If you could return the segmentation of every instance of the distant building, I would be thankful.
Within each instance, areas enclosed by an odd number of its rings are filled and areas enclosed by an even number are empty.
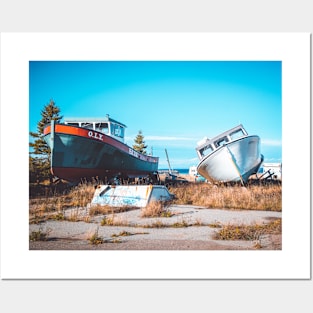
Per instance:
[[[258,177],[266,179],[266,178],[271,179],[278,180],[282,180],[282,163],[263,163],[260,168],[258,172]]]
[[[190,166],[189,171],[189,175],[192,176],[196,176],[197,174],[197,166]]]
[[[190,166],[189,169],[189,176],[194,177],[194,181],[197,182],[206,182],[207,180],[197,172],[197,166]]]

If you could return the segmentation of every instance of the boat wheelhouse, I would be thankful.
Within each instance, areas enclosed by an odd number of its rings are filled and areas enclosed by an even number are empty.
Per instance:
[[[212,139],[211,140],[206,137],[201,141],[198,144],[197,148],[196,148],[198,156],[200,160],[204,157],[210,154],[222,146],[239,138],[245,137],[249,135],[248,134],[241,124],[217,136]]]
[[[105,118],[101,119],[97,118],[68,118],[64,120],[64,124],[72,126],[80,127],[100,132],[116,139],[124,143],[124,138],[126,125],[123,124],[109,117],[108,113]]]

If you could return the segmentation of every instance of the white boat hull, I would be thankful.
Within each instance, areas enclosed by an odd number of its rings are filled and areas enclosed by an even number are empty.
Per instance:
[[[263,156],[260,152],[260,138],[257,136],[247,136],[231,142],[222,146],[201,160],[197,167],[197,172],[211,182],[239,182],[246,183],[251,175],[257,172],[263,160]]]

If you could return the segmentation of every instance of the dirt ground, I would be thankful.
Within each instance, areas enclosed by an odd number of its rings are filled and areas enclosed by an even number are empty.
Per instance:
[[[211,240],[150,240],[130,241],[126,241],[118,243],[106,243],[95,245],[91,245],[87,240],[83,240],[67,238],[52,238],[47,241],[38,241],[30,242],[29,250],[34,250],[282,250],[282,239],[281,235],[267,235],[263,237],[263,243],[260,248],[256,247],[254,242],[249,242],[249,244],[243,244],[236,241],[222,241],[222,242]]]
[[[217,230],[214,226],[218,224],[225,225],[229,224],[246,225],[268,223],[274,219],[281,218],[281,212],[260,211],[208,209],[194,206],[180,205],[174,205],[169,208],[174,214],[171,218],[144,218],[140,216],[141,209],[114,214],[114,218],[120,226],[101,226],[102,216],[98,216],[88,222],[80,221],[76,222],[49,220],[39,224],[29,224],[30,233],[40,231],[47,234],[46,240],[29,241],[29,250],[257,250],[282,250],[282,235],[260,235],[256,240],[214,240],[214,235]],[[103,243],[91,244],[90,237],[96,233]],[[87,208],[81,208],[79,212],[82,217],[88,214]],[[176,224],[185,225],[184,227],[172,227]],[[162,224],[164,227],[156,227],[157,223]],[[72,214],[69,210],[66,214]]]

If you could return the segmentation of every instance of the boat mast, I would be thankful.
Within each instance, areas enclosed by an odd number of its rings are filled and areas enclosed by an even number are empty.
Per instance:
[[[50,167],[52,170],[53,165],[53,161],[54,147],[55,128],[55,121],[56,120],[52,119],[50,125],[51,129],[50,134],[50,151],[51,155],[50,160]]]
[[[170,163],[168,156],[167,149],[165,149],[165,151],[166,155],[169,168],[169,174],[172,174],[172,171]]]

